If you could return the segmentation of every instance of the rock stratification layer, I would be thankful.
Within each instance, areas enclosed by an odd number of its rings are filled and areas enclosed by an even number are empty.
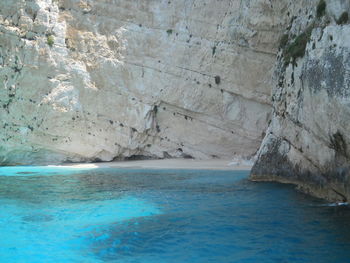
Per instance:
[[[282,182],[297,184],[304,190],[320,197],[334,200],[347,201],[350,197],[350,176],[349,172],[350,142],[350,28],[349,23],[350,1],[333,0],[331,1],[312,1],[304,5],[303,13],[294,16],[285,34],[281,39],[281,49],[275,76],[276,87],[273,91],[273,118],[259,152],[257,161],[252,171],[252,179],[259,180],[276,180]]]
[[[75,0],[2,0],[0,4],[0,100],[1,131],[0,163],[5,164],[105,160],[135,156],[212,158],[221,157],[250,157],[256,152],[264,135],[271,110],[270,103],[270,75],[277,51],[277,40],[286,23],[280,11],[286,12],[286,4],[279,1],[259,0],[246,1],[186,0],[173,1]]]

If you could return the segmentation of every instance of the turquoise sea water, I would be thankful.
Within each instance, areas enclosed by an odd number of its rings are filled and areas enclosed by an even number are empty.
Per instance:
[[[293,190],[291,186],[269,183],[254,183],[247,180],[248,172],[242,171],[151,170],[103,169],[85,170],[39,167],[10,167],[0,169],[0,262],[23,262],[27,263],[56,262],[131,262],[135,263],[260,262],[350,262],[350,210],[346,207],[332,207],[322,201],[308,197]]]

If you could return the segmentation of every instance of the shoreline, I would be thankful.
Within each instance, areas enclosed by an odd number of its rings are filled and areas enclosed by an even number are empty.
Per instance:
[[[162,159],[158,160],[141,160],[117,161],[109,162],[87,163],[66,164],[58,165],[54,165],[50,167],[57,167],[86,168],[119,168],[142,169],[182,169],[205,170],[243,170],[248,171],[252,169],[252,165],[245,163],[244,164],[230,160],[219,159],[209,160],[180,159]]]

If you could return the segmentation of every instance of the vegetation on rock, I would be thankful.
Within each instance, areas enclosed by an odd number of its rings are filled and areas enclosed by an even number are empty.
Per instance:
[[[288,34],[284,34],[281,38],[280,41],[279,48],[283,49],[287,44],[289,39],[289,35]]]
[[[349,19],[349,15],[348,12],[343,12],[342,14],[337,21],[336,21],[338,25],[342,25],[348,23]]]
[[[47,44],[51,47],[52,47],[54,43],[54,39],[53,35],[48,35],[47,38]]]
[[[317,6],[317,9],[316,14],[317,18],[320,18],[324,16],[326,11],[326,4],[325,0],[320,0],[320,1]]]
[[[286,64],[288,64],[292,58],[293,65],[294,64],[297,58],[305,56],[305,52],[308,41],[309,42],[314,25],[312,23],[305,31],[295,38],[295,40],[285,48],[283,52],[285,65]]]

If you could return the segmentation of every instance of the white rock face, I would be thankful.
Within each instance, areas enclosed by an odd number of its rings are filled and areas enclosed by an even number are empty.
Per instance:
[[[252,178],[259,180],[277,180],[283,182],[294,183],[317,196],[339,201],[350,199],[350,175],[349,171],[350,143],[350,28],[349,21],[340,21],[341,14],[350,14],[350,1],[326,1],[325,12],[317,18],[316,11],[317,2],[311,2],[304,6],[304,14],[297,16],[290,25],[286,32],[289,36],[289,41],[280,53],[280,58],[276,66],[276,87],[273,91],[273,118],[259,152],[257,161],[252,172]],[[298,36],[302,36],[303,32],[308,32],[305,54],[296,56],[295,60],[286,61],[286,57],[295,51]]]
[[[271,74],[276,55],[279,36],[287,21],[285,1],[255,0],[246,1],[186,0],[169,1],[81,0],[1,0],[0,5],[0,99],[1,107],[0,160],[1,164],[32,163],[55,163],[65,161],[77,161],[108,160],[139,155],[154,157],[192,157],[200,159],[242,157],[249,158],[256,152],[263,137],[270,115]]]

